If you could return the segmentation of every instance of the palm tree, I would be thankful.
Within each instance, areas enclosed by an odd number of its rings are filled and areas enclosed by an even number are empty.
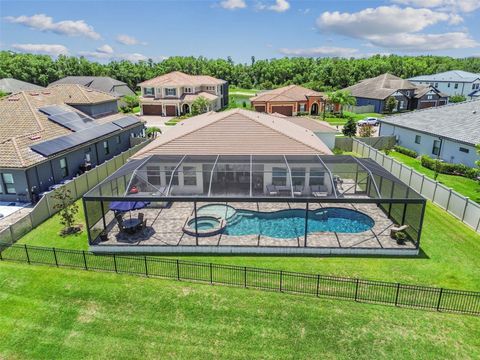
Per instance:
[[[338,90],[336,91],[327,93],[328,101],[331,103],[340,105],[340,113],[343,118],[343,107],[347,105],[351,105],[352,106],[356,105],[356,99],[355,97],[351,95],[350,91],[346,90]]]

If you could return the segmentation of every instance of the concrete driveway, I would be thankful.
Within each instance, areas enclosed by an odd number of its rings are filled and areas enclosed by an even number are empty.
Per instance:
[[[139,117],[146,122],[146,127],[157,127],[161,129],[162,133],[169,130],[168,129],[172,126],[168,126],[164,123],[172,119],[174,117],[162,116],[148,115],[144,115]]]

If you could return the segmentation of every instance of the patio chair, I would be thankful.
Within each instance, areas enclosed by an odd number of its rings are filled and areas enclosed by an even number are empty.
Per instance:
[[[315,197],[324,197],[328,195],[328,192],[326,191],[322,191],[322,188],[319,186],[321,185],[313,185],[309,188],[311,188],[312,195]]]
[[[142,225],[144,221],[144,213],[139,213],[138,215],[139,225],[137,225],[138,230],[141,230],[142,229]]]
[[[115,219],[117,220],[117,224],[120,232],[124,232],[125,230],[125,229],[123,225],[123,219],[121,215],[120,214],[116,214],[118,215],[115,215]]]
[[[406,225],[398,226],[394,226],[390,228],[390,235],[393,239],[395,237],[396,233],[403,231],[404,231],[410,226],[405,224]]]
[[[293,190],[293,195],[296,196],[300,196],[304,195],[304,186],[300,185],[294,185]]]
[[[276,187],[274,186],[276,185],[271,184],[266,186],[268,195],[270,195],[275,196],[273,195],[278,195],[278,191]]]

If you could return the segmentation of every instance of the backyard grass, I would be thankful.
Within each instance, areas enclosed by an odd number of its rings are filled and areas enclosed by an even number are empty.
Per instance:
[[[229,89],[229,95],[246,95],[250,97],[255,95],[262,90],[254,89],[250,89],[240,88],[232,86],[230,86]]]
[[[384,115],[376,113],[368,113],[358,114],[346,111],[345,110],[344,115],[347,117],[343,118],[329,117],[327,113],[325,120],[326,121],[332,125],[343,125],[348,121],[348,117],[352,117],[355,121],[358,121],[368,117],[375,117],[379,118],[384,117]],[[323,116],[319,114],[319,116],[314,117],[320,120],[323,120]]]
[[[358,256],[346,257],[296,257],[262,256],[172,256],[170,257],[235,265],[269,268],[314,273],[407,283],[480,291],[480,264],[479,260],[480,246],[480,235],[435,205],[428,203],[421,243],[422,254],[418,257],[362,257]],[[85,231],[80,235],[63,238],[57,234],[61,227],[58,222],[58,217],[54,217],[38,227],[21,239],[18,243],[42,246],[58,247],[87,250],[87,237]]]
[[[313,358],[334,359],[478,359],[480,355],[480,320],[472,316],[440,313],[309,297],[217,286],[195,284],[130,276],[0,262],[0,323],[0,359],[156,359],[160,358],[225,359],[309,359]]]
[[[480,184],[475,180],[460,176],[444,174],[438,174],[437,181],[448,187],[452,188],[452,189],[476,202],[480,203]],[[434,171],[422,166],[420,160],[408,156],[394,151],[390,151],[389,155],[399,161],[425,175],[433,179],[434,177]]]

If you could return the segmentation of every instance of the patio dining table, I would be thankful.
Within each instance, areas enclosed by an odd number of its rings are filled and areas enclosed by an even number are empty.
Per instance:
[[[132,218],[134,219],[128,219],[123,221],[123,227],[124,227],[126,232],[133,233],[134,233],[140,223],[140,220],[136,218]]]

